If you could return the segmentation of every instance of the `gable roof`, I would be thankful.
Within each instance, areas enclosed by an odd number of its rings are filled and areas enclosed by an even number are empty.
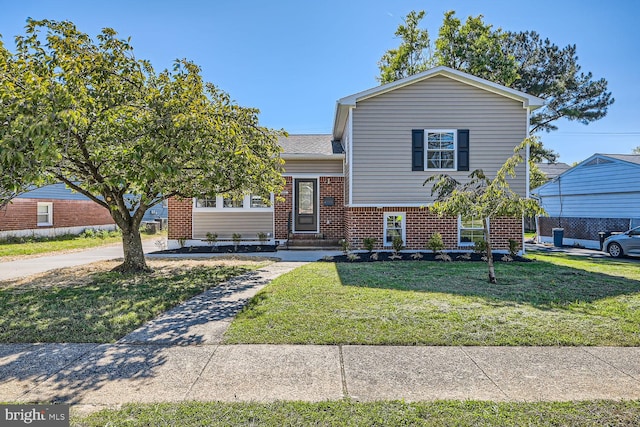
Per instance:
[[[598,155],[628,162],[633,163],[640,165],[640,155],[634,154],[596,154]]]
[[[293,134],[286,137],[280,137],[278,141],[283,150],[282,154],[282,158],[310,159],[320,159],[337,157],[341,158],[345,155],[341,143],[333,140],[332,135],[328,134]]]
[[[380,95],[405,86],[437,76],[443,76],[513,99],[517,100],[522,102],[524,108],[536,109],[544,105],[545,101],[542,99],[511,88],[444,66],[439,66],[420,73],[383,85],[379,86],[342,98],[337,101],[333,132],[334,139],[341,139],[343,130],[346,123],[349,108],[354,107],[357,102]]]
[[[571,168],[571,166],[565,163],[557,162],[559,163],[536,163],[536,165],[541,172],[549,179],[552,179]]]
[[[538,195],[548,187],[555,184],[557,180],[568,174],[583,170],[591,164],[620,163],[621,161],[632,164],[632,167],[640,167],[640,155],[628,154],[607,154],[595,153],[593,155],[558,175],[546,183],[536,188],[531,190],[532,194]]]

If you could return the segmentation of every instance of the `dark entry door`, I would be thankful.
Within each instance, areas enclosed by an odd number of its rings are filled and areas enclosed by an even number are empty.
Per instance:
[[[295,179],[295,207],[294,211],[295,221],[295,231],[304,231],[317,232],[317,179]]]

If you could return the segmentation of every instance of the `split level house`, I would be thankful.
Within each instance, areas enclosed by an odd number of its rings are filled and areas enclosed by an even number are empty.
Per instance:
[[[422,186],[425,180],[435,174],[446,173],[459,180],[466,180],[472,170],[481,169],[492,176],[513,153],[514,148],[528,136],[530,111],[543,105],[542,99],[445,67],[437,67],[401,80],[341,98],[337,102],[332,134],[323,135],[291,135],[280,140],[286,185],[271,206],[248,193],[242,201],[232,201],[221,196],[209,199],[169,199],[169,246],[202,245],[208,233],[217,234],[219,240],[230,239],[233,233],[241,234],[243,240],[256,240],[259,232],[278,245],[299,239],[333,240],[346,239],[352,248],[362,248],[364,238],[375,238],[378,251],[391,247],[394,237],[401,237],[407,249],[423,249],[432,234],[440,232],[447,250],[470,249],[476,240],[482,238],[481,218],[441,217],[428,210],[434,200],[429,186]],[[523,218],[490,218],[495,248],[507,250],[509,238],[523,243]],[[528,171],[525,164],[521,164],[510,187],[523,196],[528,196]]]

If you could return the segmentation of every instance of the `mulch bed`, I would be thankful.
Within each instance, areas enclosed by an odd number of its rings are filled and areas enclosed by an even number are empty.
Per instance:
[[[183,254],[206,253],[239,253],[262,252],[277,252],[277,245],[237,245],[201,246],[193,246],[152,252],[152,254]]]
[[[459,252],[447,252],[446,254],[450,259],[431,252],[414,252],[410,253],[402,252],[398,253],[395,257],[393,252],[382,252],[365,253],[360,252],[351,254],[357,257],[349,259],[349,255],[341,255],[330,257],[325,257],[320,261],[331,262],[359,262],[394,261],[421,261],[444,262],[452,261],[453,262],[484,262],[483,255],[477,253]],[[506,259],[509,255],[493,253],[494,262],[531,262],[531,259],[515,256]]]

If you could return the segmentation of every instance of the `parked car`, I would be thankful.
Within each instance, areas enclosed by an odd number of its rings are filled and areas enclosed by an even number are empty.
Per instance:
[[[631,256],[640,256],[640,227],[636,227],[624,233],[612,235],[605,239],[603,246],[603,250],[609,253],[610,256],[615,257],[621,257],[626,255]]]

